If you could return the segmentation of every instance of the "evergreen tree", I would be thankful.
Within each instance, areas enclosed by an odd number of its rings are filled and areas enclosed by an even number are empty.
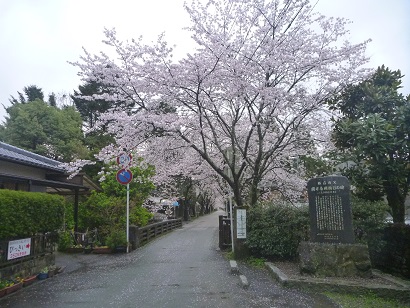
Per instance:
[[[57,107],[56,96],[54,92],[52,92],[49,96],[48,103],[50,106]]]
[[[90,100],[83,97],[89,97],[95,95],[101,95],[105,93],[105,92],[101,85],[95,82],[90,82],[85,84],[78,87],[80,91],[74,91],[74,95],[71,96],[77,109],[81,115],[86,125],[90,128],[94,127],[100,115],[108,110],[113,104],[104,100],[100,99]]]
[[[17,92],[18,94],[19,99],[17,99],[13,96],[11,95],[9,100],[11,103],[13,105],[17,103],[21,103],[23,104],[27,102],[34,101],[38,99],[42,101],[44,100],[44,95],[42,89],[35,85],[31,85],[23,88],[23,90],[24,94],[20,92]]]
[[[345,170],[345,174],[353,181],[359,196],[372,200],[386,196],[394,222],[399,223],[404,223],[405,215],[405,208],[404,203],[409,191],[410,176],[410,95],[405,97],[397,91],[401,88],[401,80],[402,76],[399,70],[393,71],[383,66],[378,68],[371,78],[356,85],[349,86],[344,92],[331,102],[332,108],[340,111],[342,115],[339,119],[335,120],[333,139],[338,149],[343,151],[344,161],[354,161],[354,166]]]
[[[0,139],[8,143],[47,157],[58,160],[68,162],[74,159],[83,158],[87,155],[88,151],[84,145],[82,128],[82,122],[80,114],[72,107],[68,107],[61,109],[51,106],[41,100],[37,99],[24,103],[16,103],[6,109],[8,114],[5,124],[1,125],[0,134]]]

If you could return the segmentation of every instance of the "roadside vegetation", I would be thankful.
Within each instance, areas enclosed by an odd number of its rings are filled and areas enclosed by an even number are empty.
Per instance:
[[[161,190],[174,199],[182,200],[177,215],[186,220],[211,211],[215,196],[231,195],[236,206],[249,206],[247,244],[253,256],[246,261],[257,268],[266,260],[296,260],[299,242],[309,240],[309,212],[305,199],[298,203],[309,178],[337,173],[347,177],[351,183],[353,224],[356,243],[368,244],[373,252],[389,251],[399,246],[396,242],[383,240],[388,212],[396,225],[392,234],[403,234],[402,252],[407,250],[410,231],[405,224],[405,203],[410,191],[410,96],[401,94],[402,80],[401,70],[391,70],[383,65],[371,72],[362,69],[368,61],[365,51],[368,40],[360,43],[349,42],[347,24],[343,19],[316,18],[308,1],[252,1],[210,1],[207,7],[194,3],[186,8],[192,22],[189,28],[198,48],[178,62],[173,62],[171,45],[162,35],[156,43],[146,45],[142,40],[120,41],[114,29],[104,31],[106,43],[116,55],[112,58],[105,53],[93,55],[87,52],[78,61],[71,64],[78,69],[83,82],[71,97],[72,103],[60,103],[53,93],[46,100],[41,89],[32,84],[10,100],[5,123],[0,125],[0,140],[65,163],[71,173],[83,171],[94,180],[100,180],[102,174],[111,167],[120,150],[132,154],[135,164],[129,167],[134,175],[130,188],[130,223],[145,226],[153,216],[142,205],[154,190]],[[115,173],[105,173],[101,192],[95,192],[80,204],[77,217],[81,231],[98,229],[103,242],[124,236],[117,232],[124,229],[126,189],[116,182]],[[27,226],[36,226],[31,232],[73,228],[74,217],[71,208],[61,200],[45,199],[41,207],[54,214],[41,217],[38,209],[32,209],[28,203],[17,205],[16,210],[8,205],[18,203],[8,196],[0,205],[0,217],[10,225],[0,231],[0,237],[21,235]],[[357,297],[329,294],[348,307],[401,307],[368,294]],[[61,242],[70,245],[70,234],[62,234]],[[32,224],[28,217],[31,210],[39,220]],[[405,274],[410,276],[410,268],[406,263]]]
[[[290,203],[274,201],[270,202],[260,203],[257,207],[249,208],[247,244],[254,256],[274,260],[295,260],[298,254],[297,251],[300,241],[305,241],[309,239],[309,212],[307,204],[296,206]],[[355,239],[357,243],[367,243],[373,238],[369,235],[385,226],[385,215],[387,206],[384,202],[378,201],[373,202],[352,196],[351,202],[352,206],[353,223],[355,234]],[[377,244],[372,241],[371,244]]]
[[[365,294],[358,295],[350,294],[345,294],[330,292],[324,292],[323,294],[334,301],[338,304],[343,308],[376,308],[374,307],[381,308],[404,308],[409,307],[409,304],[403,303],[397,300],[393,299],[388,299],[380,297],[370,292]]]

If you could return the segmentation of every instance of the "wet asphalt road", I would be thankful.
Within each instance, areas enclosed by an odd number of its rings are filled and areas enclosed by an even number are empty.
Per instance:
[[[298,291],[285,289],[275,283],[265,271],[243,268],[251,286],[246,291],[242,288],[239,277],[231,274],[229,263],[218,249],[218,216],[220,211],[210,215],[199,218],[168,234],[163,236],[128,254],[94,255],[77,255],[57,254],[56,264],[67,266],[64,272],[51,278],[36,283],[0,300],[0,307],[16,307],[20,308],[43,307],[132,307],[151,308],[168,307],[172,308],[193,307],[222,307],[227,308],[252,307],[330,307],[318,300]]]

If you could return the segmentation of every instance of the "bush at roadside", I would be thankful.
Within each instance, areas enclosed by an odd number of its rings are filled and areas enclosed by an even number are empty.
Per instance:
[[[113,230],[118,229],[125,229],[126,225],[126,201],[122,198],[107,195],[103,193],[93,192],[85,202],[83,202],[79,208],[79,230],[92,230],[97,229],[101,240],[104,244],[106,238],[110,235]],[[129,223],[132,225],[145,226],[152,217],[154,215],[141,206],[130,202]]]
[[[248,227],[247,244],[253,254],[260,257],[286,259],[294,259],[297,255],[297,249],[300,242],[308,239],[309,225],[309,214],[306,206],[296,207],[290,204],[281,202],[266,204],[260,204],[256,207],[250,209],[248,217]]]
[[[29,192],[0,189],[0,216],[1,220],[0,227],[0,239],[8,239],[32,236],[38,233],[44,233],[54,231],[62,227],[64,216],[64,211],[65,201],[63,197],[44,193]]]
[[[253,255],[273,259],[295,259],[298,255],[297,250],[300,242],[309,240],[310,227],[309,210],[307,205],[297,206],[287,203],[279,201],[274,202],[259,204],[255,207],[249,209],[248,220],[248,230],[247,243]],[[371,233],[375,230],[385,226],[385,221],[387,206],[384,202],[371,202],[352,196],[351,200],[352,206],[352,212],[353,226],[355,233],[355,241],[358,243],[366,243]]]

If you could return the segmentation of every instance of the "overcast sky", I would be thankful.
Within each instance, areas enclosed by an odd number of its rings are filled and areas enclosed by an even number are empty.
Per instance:
[[[0,0],[0,103],[8,107],[10,95],[17,97],[17,92],[29,85],[36,85],[43,89],[46,99],[51,92],[71,94],[81,84],[76,69],[66,61],[77,61],[82,53],[82,47],[96,54],[103,49],[103,29],[115,27],[120,38],[125,40],[142,36],[149,41],[154,41],[159,33],[165,31],[169,43],[177,45],[175,55],[182,55],[190,47],[189,34],[181,29],[189,24],[189,18],[183,8],[183,0],[17,0]],[[375,68],[383,64],[394,70],[399,69],[405,75],[403,94],[410,94],[410,5],[410,0],[319,0],[316,10],[328,16],[349,18],[353,23],[348,26],[351,31],[351,42],[358,43],[371,38],[367,53],[372,58],[368,66]],[[0,124],[3,120],[5,113],[4,108],[0,105]]]

